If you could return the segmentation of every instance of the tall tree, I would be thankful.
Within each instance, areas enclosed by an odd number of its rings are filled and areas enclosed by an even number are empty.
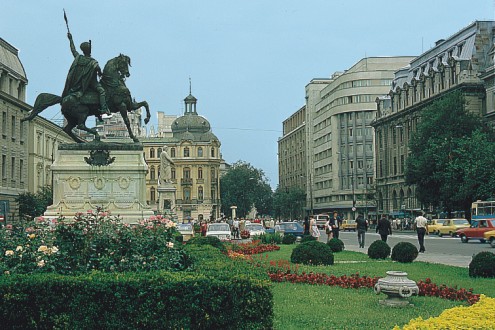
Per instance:
[[[263,171],[255,168],[251,164],[242,161],[238,161],[220,178],[221,192],[222,212],[227,215],[231,215],[231,206],[236,206],[237,210],[236,214],[240,217],[245,217],[251,210],[254,205],[259,213],[268,214],[272,208],[272,191],[268,183],[268,180]]]
[[[460,92],[454,92],[443,97],[424,109],[421,113],[421,119],[413,135],[409,146],[410,154],[406,163],[405,179],[407,184],[415,184],[417,197],[422,204],[436,207],[443,205],[445,211],[468,210],[471,202],[480,196],[482,189],[481,185],[484,179],[491,175],[490,171],[484,172],[493,161],[493,152],[491,158],[487,152],[493,149],[493,132],[486,128],[480,116],[468,112],[465,108],[465,100]],[[474,158],[472,153],[476,150],[477,154]]]
[[[274,202],[273,203],[275,215],[278,218],[282,217],[288,219],[301,219],[304,213],[303,208],[306,198],[306,194],[301,188],[297,187],[291,187],[283,188],[277,187],[273,198]]]
[[[19,205],[19,215],[21,219],[31,219],[35,217],[40,216],[46,211],[47,207],[53,203],[52,196],[52,190],[50,186],[44,186],[40,191],[35,194],[29,192],[20,194],[16,197],[16,201]]]

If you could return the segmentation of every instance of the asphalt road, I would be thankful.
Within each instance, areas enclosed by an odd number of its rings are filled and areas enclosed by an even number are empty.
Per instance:
[[[472,259],[472,256],[482,251],[487,251],[495,253],[495,249],[491,247],[488,243],[482,243],[478,240],[471,240],[467,243],[461,243],[460,238],[445,237],[439,237],[436,235],[426,235],[424,245],[427,252],[419,254],[416,260],[421,261],[444,264],[462,267],[468,267]],[[357,232],[345,232],[341,231],[339,238],[343,241],[346,250],[362,252],[367,254],[367,247],[374,241],[380,239],[380,235],[376,234],[374,229],[371,229],[366,233],[365,248],[361,249],[358,247]],[[414,231],[395,231],[392,235],[388,237],[387,243],[392,247],[399,242],[404,241],[410,242],[419,248],[417,237]],[[322,234],[319,241],[326,242],[327,238],[325,233],[321,230]]]

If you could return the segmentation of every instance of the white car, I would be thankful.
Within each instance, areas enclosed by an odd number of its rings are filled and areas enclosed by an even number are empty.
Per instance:
[[[265,233],[265,229],[262,224],[256,223],[245,224],[245,229],[249,231],[251,237],[256,236],[264,235]]]
[[[207,236],[214,236],[224,241],[225,240],[230,240],[231,238],[231,232],[229,224],[225,223],[210,223],[212,224],[208,224],[206,235]]]
[[[189,240],[190,238],[194,237],[194,231],[192,225],[189,223],[182,223],[184,224],[179,224],[177,225],[177,229],[179,232],[183,237],[183,241],[185,242]]]

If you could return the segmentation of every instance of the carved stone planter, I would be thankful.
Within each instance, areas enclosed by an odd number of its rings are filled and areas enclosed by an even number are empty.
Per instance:
[[[387,299],[380,300],[380,304],[393,307],[401,307],[410,305],[408,298],[414,295],[419,295],[419,289],[415,282],[407,278],[408,273],[399,271],[386,271],[387,277],[379,279],[374,288],[376,294],[384,293],[388,296]]]

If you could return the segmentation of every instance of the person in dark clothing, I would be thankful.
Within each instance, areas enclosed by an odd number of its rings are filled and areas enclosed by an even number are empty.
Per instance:
[[[381,238],[382,241],[387,242],[387,239],[388,235],[392,235],[392,231],[391,222],[384,216],[382,216],[382,217],[378,222],[376,229],[376,232],[380,234]]]
[[[330,216],[330,222],[332,229],[333,238],[339,238],[339,225],[340,225],[339,221],[339,217],[337,212],[335,211],[333,214],[333,216]],[[340,222],[342,221],[341,219]]]
[[[308,216],[307,215],[304,219],[304,235],[309,235],[310,233],[310,225]]]
[[[363,214],[360,213],[356,219],[355,221],[357,225],[356,227],[358,234],[358,243],[360,248],[364,248],[365,242],[365,234],[368,228],[368,223],[366,219],[365,220]]]

